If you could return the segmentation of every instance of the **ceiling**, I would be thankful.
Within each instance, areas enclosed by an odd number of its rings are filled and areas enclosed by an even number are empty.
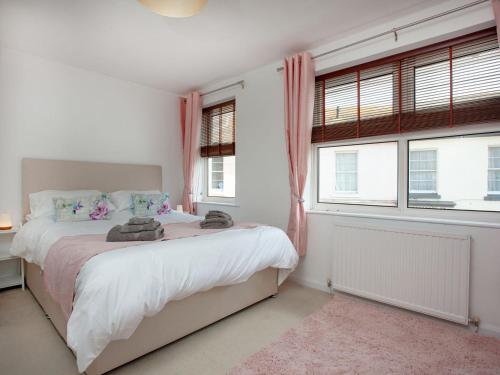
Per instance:
[[[286,55],[319,45],[374,25],[445,1],[435,0],[209,0],[202,12],[194,17],[182,19],[166,18],[150,12],[134,0],[0,0],[0,43],[5,46],[78,67],[177,93],[183,93],[212,82],[234,76],[280,59]]]

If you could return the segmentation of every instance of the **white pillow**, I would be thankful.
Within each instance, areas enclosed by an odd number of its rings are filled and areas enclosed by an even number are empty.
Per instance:
[[[120,211],[132,208],[132,194],[161,194],[161,192],[157,190],[152,191],[132,190],[124,190],[111,193],[111,201],[115,206],[117,211]]]
[[[54,190],[46,190],[29,194],[30,210],[30,214],[26,216],[28,221],[40,217],[54,217],[55,213],[54,198],[71,198],[83,196],[92,196],[101,194],[101,192],[97,190],[72,190],[68,191]]]

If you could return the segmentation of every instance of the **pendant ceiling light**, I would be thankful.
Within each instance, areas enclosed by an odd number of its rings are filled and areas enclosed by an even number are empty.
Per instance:
[[[208,0],[138,0],[142,5],[150,10],[163,16],[179,18],[188,17],[192,16],[198,13],[203,8],[207,1]]]

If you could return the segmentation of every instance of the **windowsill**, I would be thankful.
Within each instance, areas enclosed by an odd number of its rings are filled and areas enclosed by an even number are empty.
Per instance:
[[[471,221],[456,219],[452,219],[432,218],[395,215],[370,214],[366,213],[356,213],[336,211],[331,211],[314,209],[305,210],[307,214],[319,215],[338,216],[374,219],[389,220],[426,223],[441,224],[465,226],[495,228],[500,229],[500,223],[479,221]]]
[[[410,192],[409,194],[409,198],[410,200],[415,199],[434,199],[438,200],[442,198],[441,197],[439,194],[435,193],[424,193]]]
[[[225,206],[234,207],[238,207],[240,206],[236,203],[230,202],[225,202],[207,201],[200,201],[195,203],[198,203],[196,204],[209,205],[214,205]]]
[[[455,207],[456,203],[452,201],[430,200],[421,200],[413,198],[410,198],[408,206],[410,208],[448,208]]]
[[[500,194],[496,194],[488,193],[484,198],[485,201],[500,201]]]

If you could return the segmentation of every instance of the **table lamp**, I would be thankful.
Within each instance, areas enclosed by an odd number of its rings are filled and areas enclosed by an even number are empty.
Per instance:
[[[12,229],[12,220],[9,214],[0,214],[0,230],[8,230]]]
[[[183,213],[183,205],[177,205],[176,211],[179,212]]]

